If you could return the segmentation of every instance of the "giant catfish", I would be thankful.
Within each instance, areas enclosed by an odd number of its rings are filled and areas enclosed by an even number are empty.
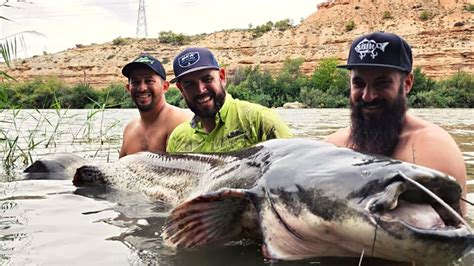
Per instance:
[[[169,203],[173,206],[162,233],[165,244],[178,248],[192,248],[222,243],[249,235],[257,235],[263,240],[262,251],[265,258],[281,260],[297,260],[318,257],[352,257],[367,256],[399,261],[430,263],[441,263],[456,260],[472,250],[474,242],[474,237],[470,227],[460,215],[461,188],[452,177],[424,167],[383,157],[359,153],[349,149],[337,147],[323,142],[305,139],[271,140],[241,151],[224,154],[157,154],[145,152],[127,156],[113,163],[83,166],[77,170],[72,182],[77,186],[94,185],[100,184],[116,188],[142,192],[154,199]]]

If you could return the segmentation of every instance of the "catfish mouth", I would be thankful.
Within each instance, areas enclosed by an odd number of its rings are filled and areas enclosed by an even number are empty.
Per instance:
[[[103,178],[99,175],[100,171],[94,166],[89,165],[85,165],[78,168],[75,173],[72,181],[73,185],[79,187],[94,183],[95,183],[99,184],[104,183]]]
[[[403,233],[408,231],[413,234],[418,234],[444,237],[465,236],[472,235],[471,229],[461,216],[460,202],[461,188],[456,182],[447,180],[445,178],[421,177],[414,177],[415,181],[408,182],[406,176],[399,174],[392,179],[390,184],[387,185],[384,190],[374,195],[368,202],[366,208],[369,213],[369,219],[386,231],[397,235],[403,239]],[[433,195],[414,183],[417,183],[428,190],[432,192]]]

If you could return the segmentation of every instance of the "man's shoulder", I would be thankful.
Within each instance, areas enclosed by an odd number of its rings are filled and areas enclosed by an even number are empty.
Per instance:
[[[441,139],[449,140],[453,140],[450,134],[444,129],[438,125],[426,120],[417,117],[411,116],[411,121],[409,126],[410,130],[409,133],[413,139],[417,139],[418,141],[422,141],[443,140]]]
[[[166,104],[164,110],[160,115],[161,116],[162,114],[164,118],[169,120],[170,119],[172,120],[177,119],[184,120],[192,117],[192,113],[189,110],[178,107],[170,104]]]
[[[245,100],[242,100],[234,98],[229,98],[231,99],[226,99],[226,103],[228,101],[230,102],[230,106],[234,106],[233,107],[243,111],[256,111],[264,109],[266,109],[270,110],[270,108],[264,106],[259,104],[250,102]]]
[[[194,130],[191,126],[189,122],[185,122],[176,126],[176,127],[172,132],[170,138],[173,137],[186,135],[190,134],[195,131]]]
[[[134,117],[136,118],[133,118],[127,122],[124,128],[124,132],[130,132],[134,131],[137,127],[140,127],[140,118],[138,117]]]
[[[239,116],[250,118],[256,119],[258,117],[263,119],[272,117],[272,118],[276,116],[276,112],[272,109],[259,104],[246,101],[237,99],[233,99],[229,109],[229,113],[233,115],[239,114]]]
[[[331,134],[326,137],[325,140],[326,142],[334,144],[338,146],[346,146],[348,142],[350,130],[349,126],[345,128],[342,128]]]
[[[181,124],[191,120],[192,116],[192,112],[188,110],[184,109],[171,105],[169,105],[166,112],[161,115],[159,123],[163,126],[164,125],[168,127],[172,130],[177,126]]]

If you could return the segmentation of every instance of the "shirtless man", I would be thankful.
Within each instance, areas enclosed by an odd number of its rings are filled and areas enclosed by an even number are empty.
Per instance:
[[[171,105],[166,102],[164,95],[169,88],[169,83],[166,79],[166,73],[160,61],[149,55],[141,55],[132,62],[124,66],[122,70],[122,74],[129,79],[126,88],[139,111],[140,117],[134,119],[127,124],[124,130],[122,146],[120,152],[119,157],[134,153],[141,151],[154,151],[165,152],[168,138],[176,126],[186,121],[190,120],[192,113],[180,108]]]
[[[414,77],[412,71],[412,54],[410,46],[403,39],[396,35],[388,33],[375,32],[358,38],[351,45],[347,65],[339,66],[350,70],[350,91],[351,123],[350,127],[342,129],[328,136],[326,141],[337,145],[351,148],[358,151],[389,156],[396,159],[432,168],[445,173],[454,177],[463,189],[463,197],[466,198],[466,169],[464,160],[460,150],[451,136],[441,127],[407,113],[406,99],[414,83]],[[466,206],[464,202],[461,203],[464,216],[466,213]]]

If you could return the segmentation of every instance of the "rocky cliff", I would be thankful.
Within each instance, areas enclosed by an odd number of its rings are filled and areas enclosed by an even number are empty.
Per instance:
[[[467,7],[473,4],[473,0],[331,0],[315,6],[315,12],[298,25],[284,31],[272,30],[259,37],[253,37],[250,30],[228,30],[193,37],[193,42],[185,46],[206,46],[214,52],[221,66],[225,67],[231,74],[238,66],[253,66],[258,65],[273,72],[278,71],[286,58],[304,58],[302,69],[309,75],[323,58],[335,57],[343,63],[346,59],[349,45],[354,38],[362,34],[379,30],[397,33],[407,40],[413,48],[415,67],[419,67],[429,76],[435,78],[447,77],[460,70],[474,73],[474,13]],[[120,71],[123,66],[142,52],[147,52],[162,60],[171,79],[172,75],[172,61],[175,55],[186,47],[160,43],[158,39],[127,39],[127,44],[115,45],[111,42],[84,46],[78,44],[76,48],[57,53],[45,55],[17,61],[8,73],[21,80],[26,80],[38,75],[51,75],[58,76],[69,84],[85,82],[99,88],[114,82],[126,82]],[[347,26],[351,24],[355,27],[351,31]]]

